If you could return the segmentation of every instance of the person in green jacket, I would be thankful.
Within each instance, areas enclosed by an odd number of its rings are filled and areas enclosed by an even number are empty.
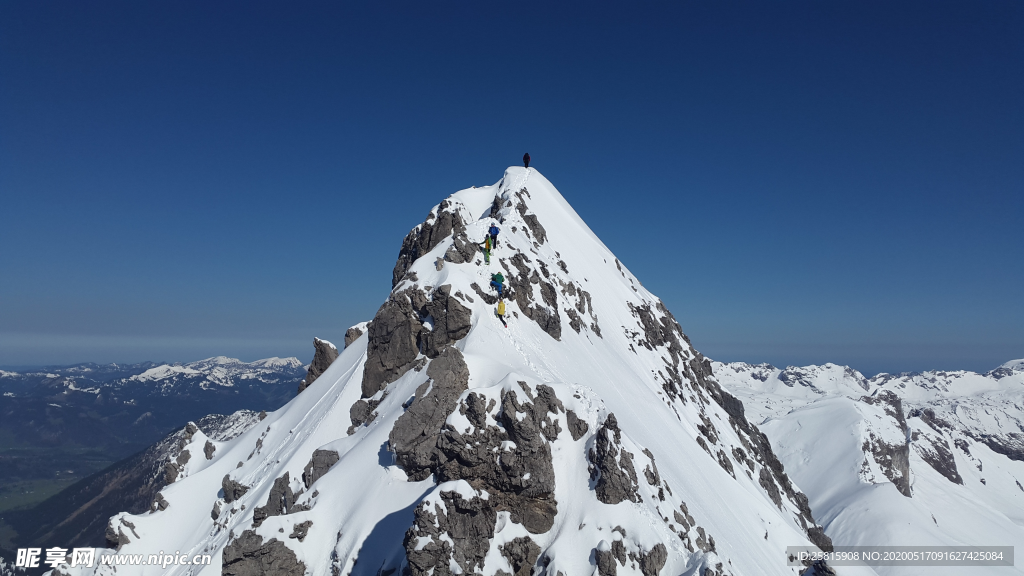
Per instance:
[[[501,272],[492,275],[490,285],[496,288],[499,294],[499,298],[503,297],[503,288],[504,278]]]

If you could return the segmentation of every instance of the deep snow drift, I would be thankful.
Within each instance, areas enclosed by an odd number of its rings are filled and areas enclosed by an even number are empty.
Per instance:
[[[458,191],[439,205],[405,238],[393,276],[393,290],[372,321],[355,332],[338,358],[292,401],[234,440],[219,443],[196,429],[175,459],[176,475],[150,513],[112,517],[107,535],[124,553],[145,555],[169,552],[213,554],[211,566],[118,566],[116,574],[333,574],[543,574],[554,575],[609,574],[796,574],[784,561],[787,545],[829,545],[799,488],[790,480],[765,437],[744,415],[743,405],[716,384],[709,361],[695,351],[668,310],[614,257],[545,178],[533,169],[510,168],[496,185]],[[498,270],[506,276],[507,329],[495,318],[496,298],[488,280]],[[501,220],[500,244],[486,265],[479,247],[490,222]],[[111,566],[90,570],[62,568],[64,572],[114,574]],[[872,573],[862,569],[839,569],[840,574]]]

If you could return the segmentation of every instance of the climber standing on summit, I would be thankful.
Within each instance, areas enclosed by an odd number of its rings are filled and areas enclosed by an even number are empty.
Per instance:
[[[491,247],[496,248],[497,246],[497,237],[500,230],[497,226],[493,221],[488,230],[488,234],[490,239],[490,243]]]
[[[524,165],[527,169],[529,167],[530,157],[529,153],[525,153],[523,159]]]

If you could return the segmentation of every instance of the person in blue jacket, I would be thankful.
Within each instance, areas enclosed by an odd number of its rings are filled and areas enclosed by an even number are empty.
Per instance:
[[[492,248],[497,248],[497,237],[500,230],[497,226],[493,221],[488,231],[489,236],[490,234]]]

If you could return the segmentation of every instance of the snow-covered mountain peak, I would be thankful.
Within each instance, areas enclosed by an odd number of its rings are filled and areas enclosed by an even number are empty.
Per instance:
[[[393,289],[364,330],[353,331],[340,355],[291,402],[236,439],[219,443],[196,431],[174,459],[181,475],[161,492],[162,504],[149,514],[111,518],[111,533],[123,552],[145,554],[162,548],[213,554],[211,567],[173,567],[161,574],[251,575],[269,562],[288,574],[547,574],[793,574],[784,562],[786,545],[831,545],[814,519],[806,497],[789,478],[764,435],[746,418],[743,404],[721,388],[711,373],[711,363],[694,349],[671,313],[615,257],[538,171],[510,167],[496,185],[461,190],[442,201],[404,238],[393,273]],[[480,247],[492,223],[501,228],[489,259]],[[490,280],[500,272],[502,301]],[[503,300],[505,319],[496,315]]]

